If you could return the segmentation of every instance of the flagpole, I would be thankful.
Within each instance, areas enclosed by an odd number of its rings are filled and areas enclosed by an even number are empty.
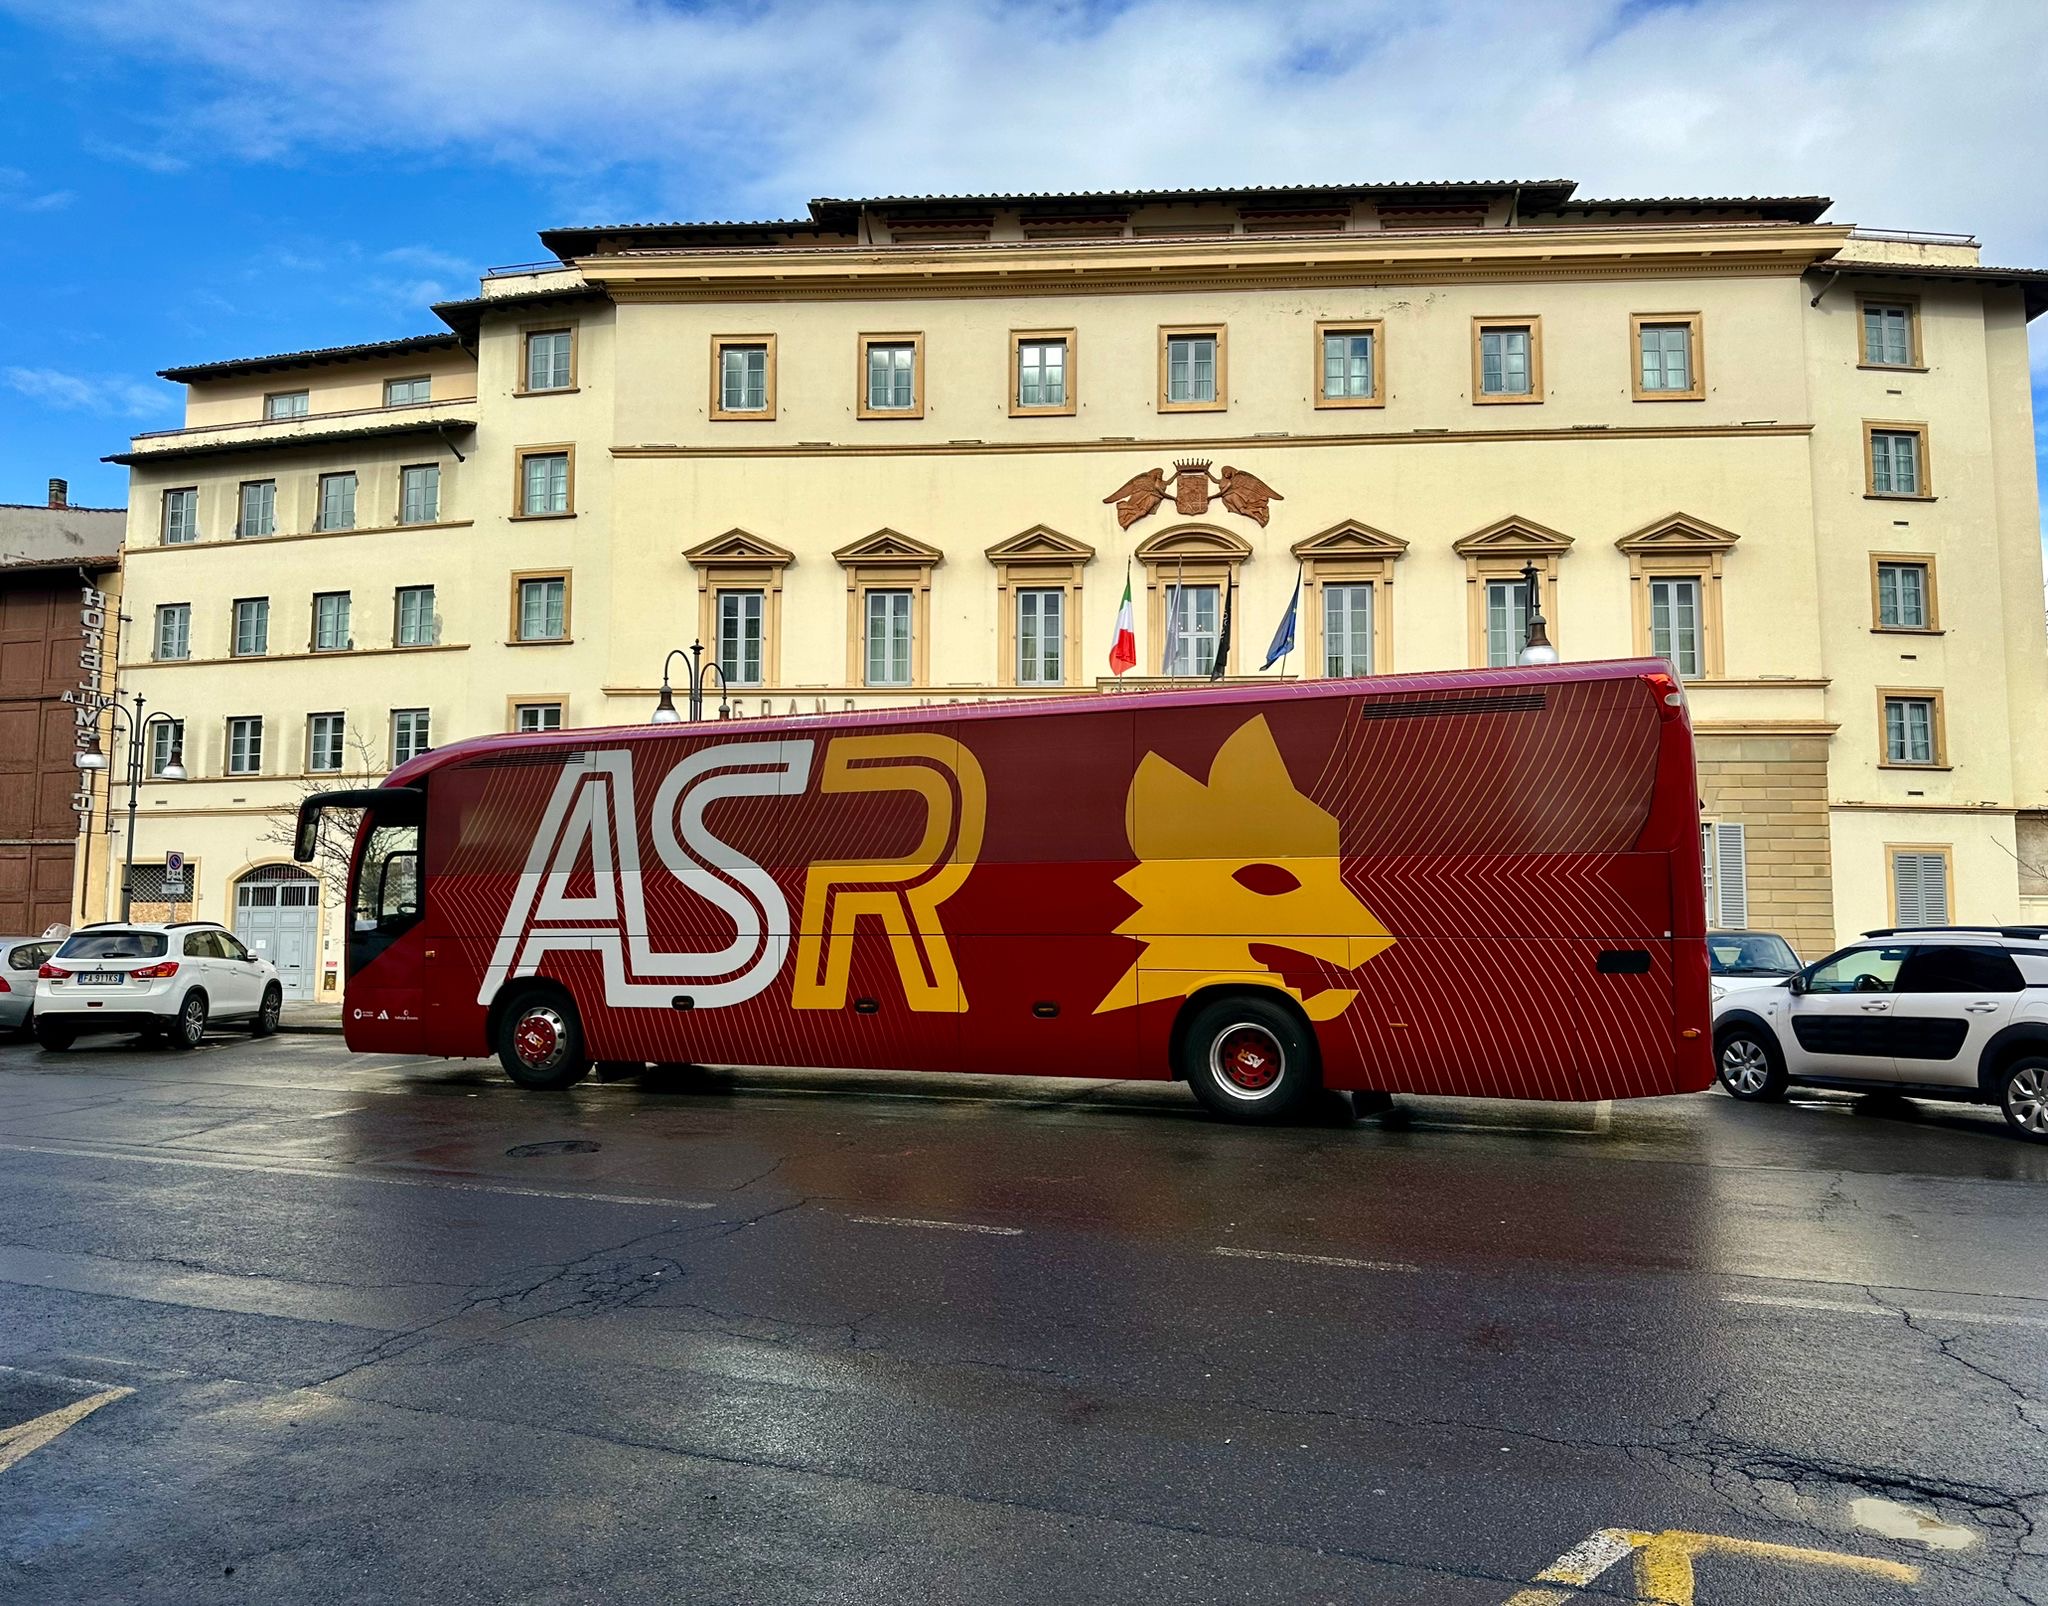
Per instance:
[[[1291,634],[1287,648],[1283,653],[1280,666],[1282,679],[1286,678],[1288,661],[1294,642]],[[1304,585],[1304,565],[1298,558],[1297,567],[1297,581],[1296,594],[1297,600],[1301,597]]]

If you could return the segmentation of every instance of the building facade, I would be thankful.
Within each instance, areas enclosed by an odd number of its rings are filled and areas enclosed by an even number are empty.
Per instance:
[[[199,913],[290,928],[308,954],[300,990],[330,987],[342,924],[290,866],[281,820],[300,794],[465,735],[646,720],[671,650],[703,640],[737,717],[1091,690],[1210,673],[1227,617],[1226,676],[1299,677],[1512,662],[1525,626],[1524,567],[1537,570],[1551,637],[1566,660],[1661,655],[1685,675],[1697,728],[1715,918],[1782,931],[1815,955],[1840,936],[1897,920],[2045,918],[2048,681],[2026,339],[2048,276],[1981,265],[1973,240],[1872,234],[1826,221],[1823,199],[1579,201],[1565,182],[815,202],[806,220],[553,230],[554,262],[490,275],[475,299],[436,307],[447,334],[165,371],[188,386],[187,426],[132,442],[125,682],[182,719],[187,782],[146,787],[144,860],[178,849],[194,866]],[[1128,577],[1139,662],[1119,681],[1107,660]],[[1261,666],[1298,585],[1295,649]]]
[[[0,504],[0,935],[36,934],[72,922],[88,897],[97,900],[102,882],[91,867],[106,854],[105,783],[74,763],[81,739],[80,714],[92,721],[111,671],[119,589],[119,556],[126,525],[125,510],[73,506],[63,479],[51,479],[45,504]]]

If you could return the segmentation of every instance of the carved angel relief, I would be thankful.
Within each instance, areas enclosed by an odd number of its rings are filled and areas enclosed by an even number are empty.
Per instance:
[[[1173,485],[1169,488],[1164,470],[1154,469],[1138,474],[1103,501],[1116,506],[1120,527],[1125,529],[1155,511],[1171,494],[1177,512],[1184,516],[1200,516],[1218,496],[1228,510],[1264,526],[1270,521],[1269,502],[1285,498],[1253,474],[1225,464],[1218,475],[1211,472],[1208,459],[1175,459]]]

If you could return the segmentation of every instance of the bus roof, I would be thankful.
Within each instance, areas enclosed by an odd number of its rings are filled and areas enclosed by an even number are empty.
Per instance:
[[[537,733],[504,733],[469,738],[429,751],[391,771],[383,786],[411,784],[436,770],[494,753],[554,748],[575,749],[597,742],[656,742],[736,730],[766,735],[845,727],[923,723],[939,719],[975,722],[1063,714],[1202,705],[1224,705],[1377,694],[1451,691],[1671,676],[1670,665],[1659,659],[1627,659],[1567,664],[1422,672],[1356,678],[1170,687],[1124,693],[1096,691],[1068,695],[971,701],[975,688],[924,688],[935,700],[911,707],[751,717],[740,720],[598,726]],[[938,700],[950,692],[966,695],[959,700]],[[804,699],[800,693],[784,693],[796,702]]]

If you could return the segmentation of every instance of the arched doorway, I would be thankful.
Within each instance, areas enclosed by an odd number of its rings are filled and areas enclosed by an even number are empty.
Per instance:
[[[278,968],[286,1000],[314,998],[316,989],[319,913],[319,884],[315,877],[293,863],[260,866],[241,877],[235,885],[235,935],[258,957],[267,959]]]

